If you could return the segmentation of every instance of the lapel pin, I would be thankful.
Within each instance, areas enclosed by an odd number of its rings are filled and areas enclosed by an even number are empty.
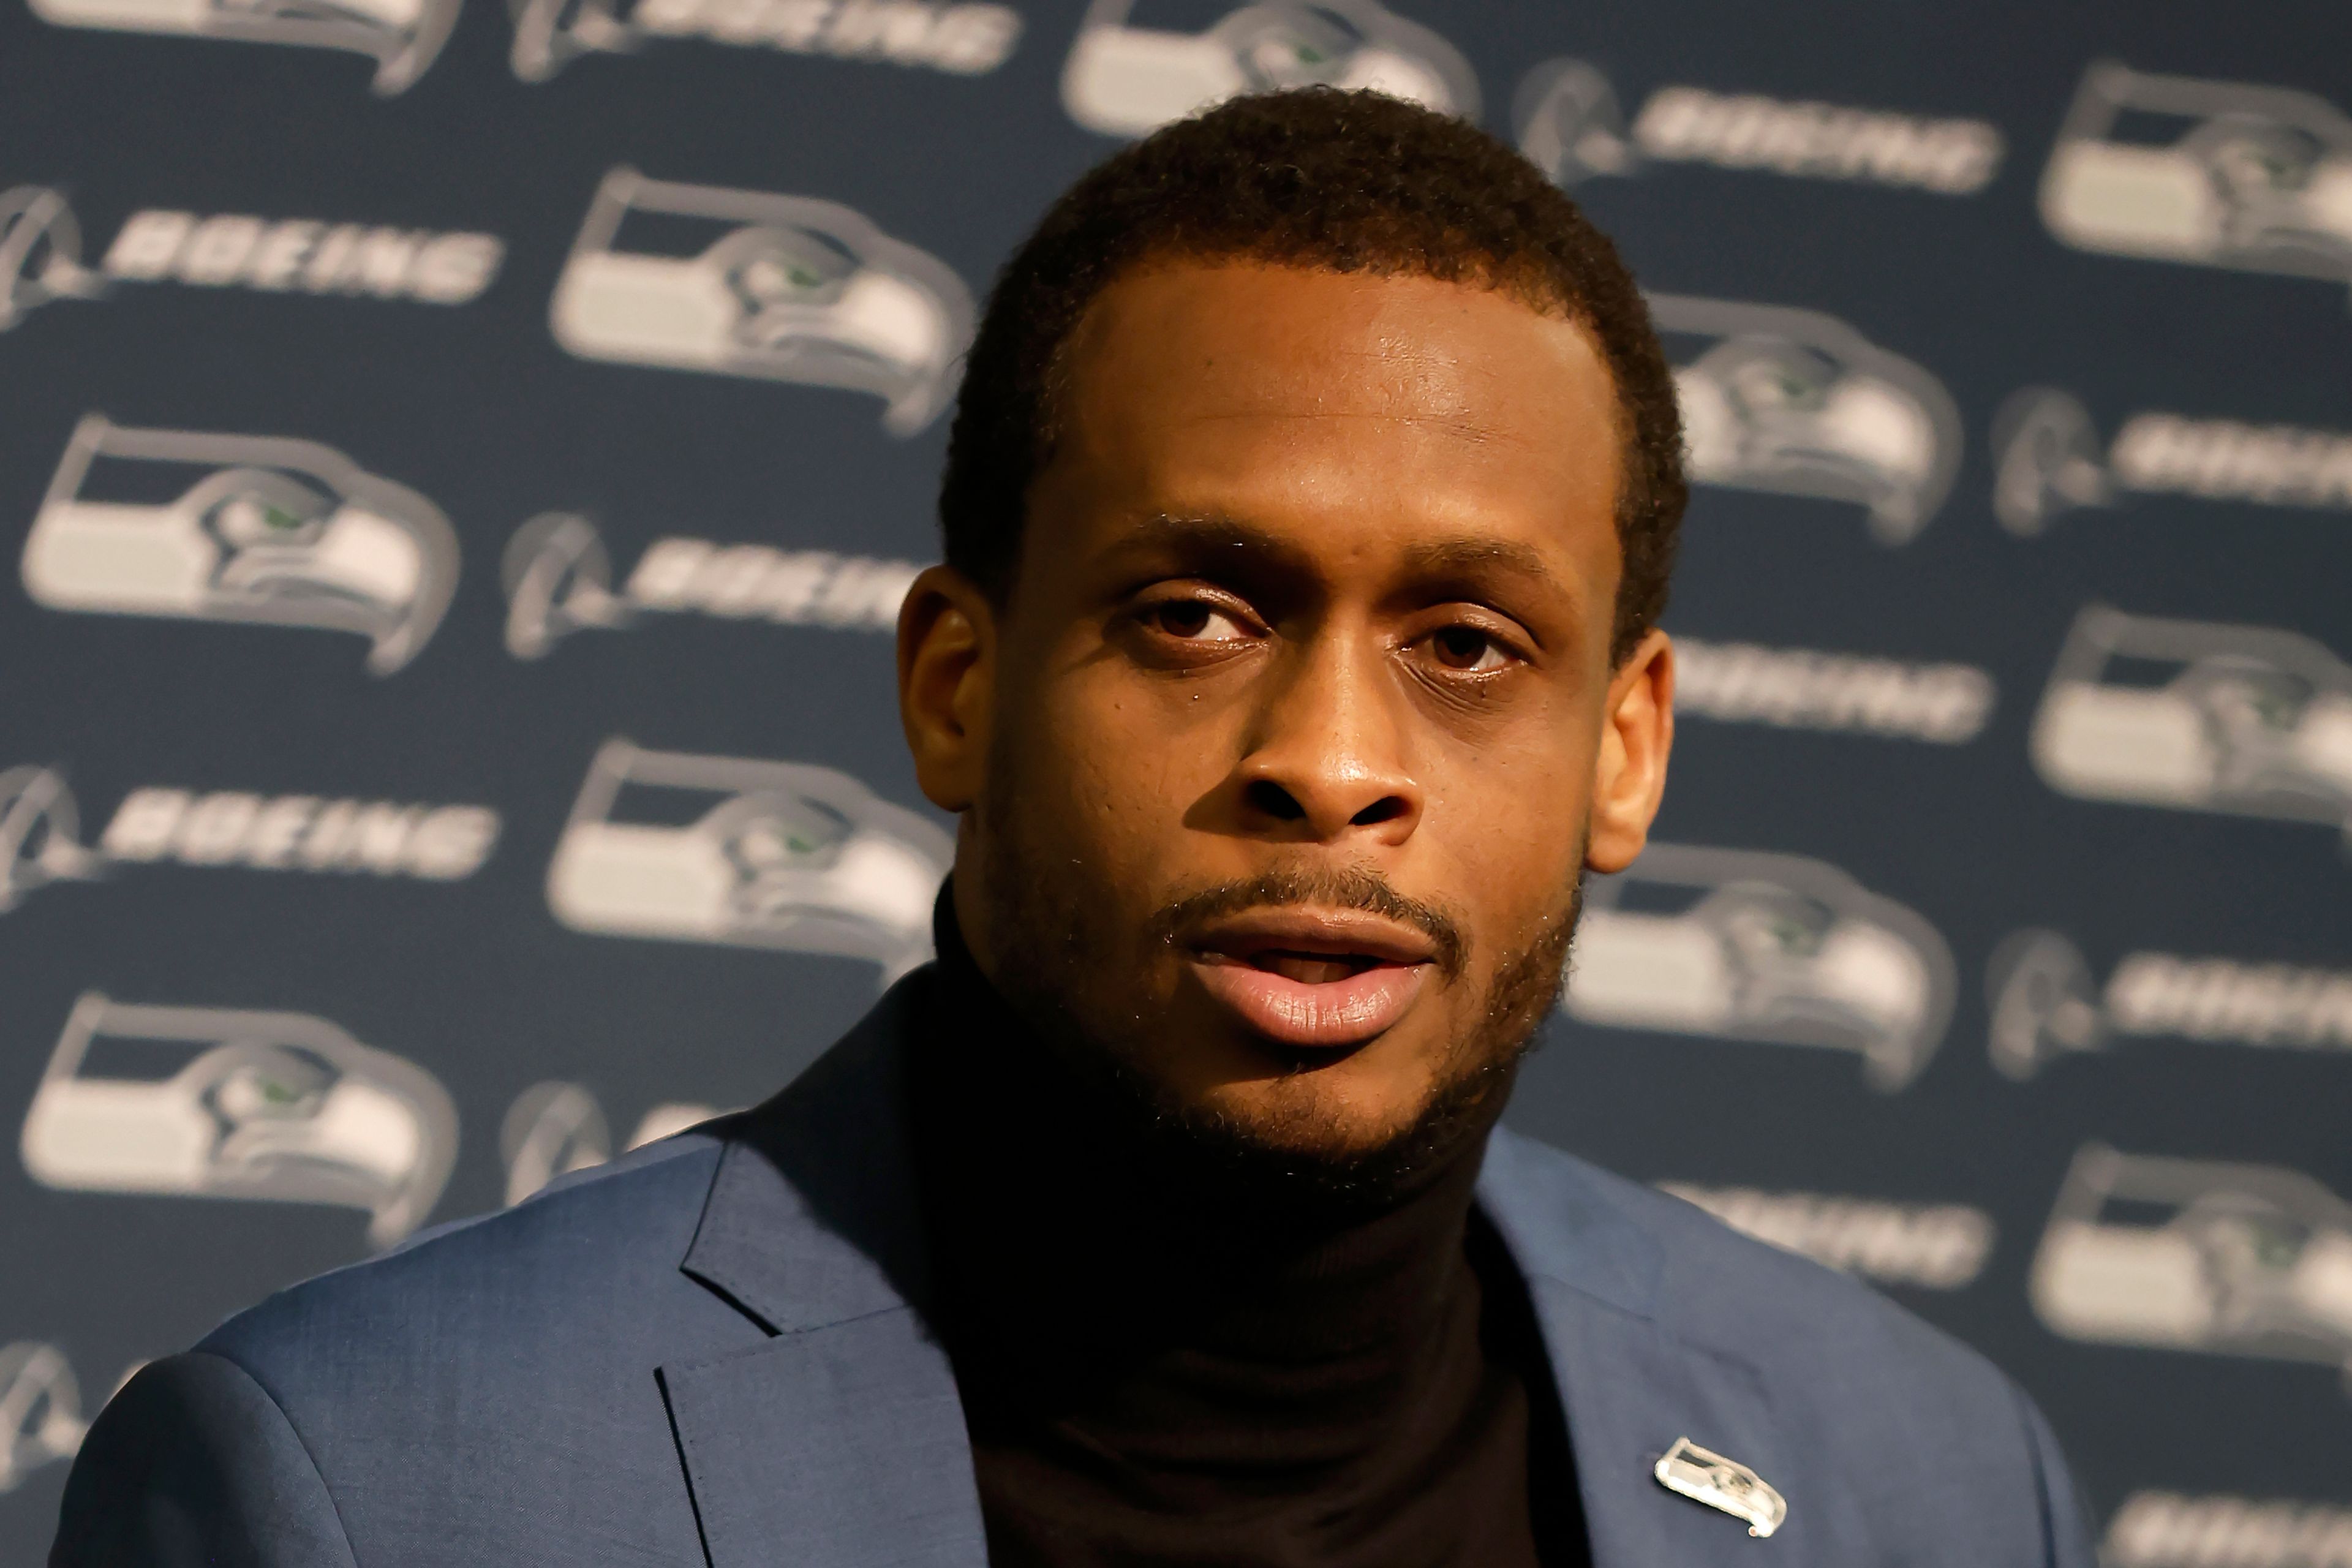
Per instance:
[[[1653,1475],[1665,1489],[1747,1521],[1750,1537],[1770,1537],[1785,1519],[1788,1505],[1780,1494],[1748,1467],[1696,1445],[1685,1436],[1677,1438],[1670,1449],[1656,1461]]]

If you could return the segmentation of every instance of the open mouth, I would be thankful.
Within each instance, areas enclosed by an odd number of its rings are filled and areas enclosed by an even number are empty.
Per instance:
[[[1276,949],[1269,949],[1232,960],[1306,985],[1319,985],[1348,980],[1384,962],[1369,954],[1330,954]]]
[[[1288,910],[1255,911],[1201,934],[1191,946],[1189,967],[1208,994],[1250,1033],[1292,1049],[1328,1053],[1360,1046],[1392,1026],[1414,1002],[1433,963],[1428,942],[1414,932],[1358,917],[1326,917]]]

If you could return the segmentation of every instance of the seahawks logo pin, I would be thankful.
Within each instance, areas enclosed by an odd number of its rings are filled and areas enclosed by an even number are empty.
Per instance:
[[[1667,1489],[1746,1521],[1751,1537],[1765,1538],[1773,1534],[1786,1518],[1787,1503],[1780,1493],[1748,1467],[1680,1436],[1655,1465],[1653,1475]]]

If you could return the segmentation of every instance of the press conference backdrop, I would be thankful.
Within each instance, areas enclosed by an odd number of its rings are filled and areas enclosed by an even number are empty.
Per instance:
[[[1570,994],[1523,1082],[1513,1121],[1866,1279],[1991,1354],[2041,1399],[2074,1456],[2116,1565],[2352,1565],[2352,16],[2340,7],[1824,0],[1794,5],[978,0],[8,0],[0,16],[0,508],[15,576],[0,596],[0,1563],[37,1562],[85,1423],[126,1374],[263,1293],[772,1090],[928,952],[927,911],[950,839],[916,792],[893,716],[890,626],[908,577],[933,554],[932,489],[975,299],[1055,192],[1124,140],[1231,91],[1315,80],[1372,86],[1447,108],[1510,138],[1622,240],[1677,364],[1696,487],[1671,627],[1681,641],[1680,748],[1657,847],[1591,894]]]

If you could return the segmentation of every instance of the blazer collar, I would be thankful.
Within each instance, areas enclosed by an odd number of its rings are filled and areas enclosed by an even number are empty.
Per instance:
[[[987,1552],[969,1443],[950,1361],[914,1304],[927,1295],[924,1237],[904,1108],[904,1038],[920,972],[897,985],[853,1032],[776,1098],[715,1128],[725,1145],[682,1270],[752,1318],[771,1337],[730,1354],[661,1366],[658,1375],[710,1568],[752,1568],[786,1562],[803,1568],[982,1568]]]
[[[920,969],[893,988],[856,1029],[782,1094],[716,1128],[727,1143],[682,1270],[747,1313],[772,1338],[722,1358],[662,1367],[660,1375],[712,1568],[752,1568],[785,1550],[804,1568],[982,1568],[987,1551],[953,1370],[919,1312],[929,1281],[905,1104],[903,1045],[926,974]],[[1736,1346],[1694,1342],[1675,1326],[1673,1268],[1653,1228],[1629,1211],[1613,1181],[1580,1163],[1498,1129],[1487,1148],[1477,1200],[1527,1282],[1567,1420],[1595,1568],[1794,1563],[1824,1560],[1858,1528],[1779,1429],[1768,1379]],[[1649,1473],[1660,1454],[1684,1436],[1750,1466],[1790,1498],[1789,1520],[1769,1540],[1751,1540],[1739,1521],[1664,1490]]]
[[[1570,1434],[1595,1568],[1793,1564],[1870,1559],[1861,1522],[1834,1479],[1817,1469],[1815,1455],[1790,1443],[1774,1413],[1784,1396],[1809,1391],[1775,1389],[1770,1375],[1738,1345],[1687,1328],[1677,1310],[1677,1289],[1712,1295],[1729,1283],[1711,1271],[1685,1282],[1654,1226],[1630,1212],[1627,1184],[1577,1160],[1498,1129],[1488,1147],[1477,1200],[1526,1279]],[[1772,1537],[1751,1539],[1740,1521],[1667,1491],[1654,1477],[1654,1465],[1679,1436],[1747,1464],[1788,1499],[1789,1515]]]
[[[897,984],[851,1032],[780,1094],[712,1129],[725,1142],[704,1210],[681,1268],[777,1334],[801,1332],[925,1300],[929,1269],[905,1102],[905,1058],[902,1045],[925,973],[919,971]]]
[[[1479,1177],[1476,1204],[1502,1237],[1515,1265],[1528,1280],[1547,1279],[1630,1316],[1646,1321],[1654,1317],[1664,1258],[1655,1237],[1616,1204],[1591,1167],[1499,1127],[1491,1135]]]
[[[855,1028],[782,1092],[710,1128],[724,1140],[719,1166],[681,1269],[777,1334],[797,1332],[927,1300],[929,1267],[907,1110],[905,1040],[920,1010],[926,969],[899,981]],[[1650,1318],[1661,1268],[1659,1245],[1604,1193],[1583,1164],[1498,1128],[1492,1135],[1478,1182],[1477,1201],[1524,1277],[1550,1280],[1636,1318]]]

